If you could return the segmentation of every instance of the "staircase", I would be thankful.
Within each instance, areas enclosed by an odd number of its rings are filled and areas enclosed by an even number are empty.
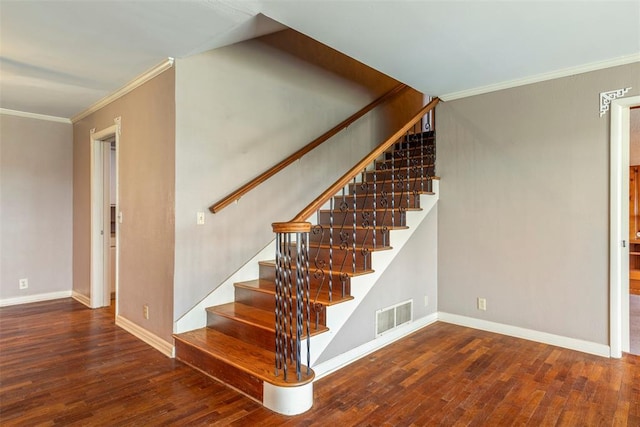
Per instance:
[[[177,359],[234,388],[277,412],[291,415],[309,409],[313,399],[312,383],[315,373],[307,366],[310,362],[301,355],[300,349],[307,346],[310,338],[327,332],[327,307],[351,300],[351,278],[373,272],[371,252],[390,250],[392,245],[391,230],[406,229],[406,211],[420,210],[420,194],[432,194],[432,181],[435,177],[435,132],[406,133],[368,168],[357,176],[315,214],[315,222],[307,236],[289,241],[288,254],[303,252],[306,262],[296,264],[290,256],[287,273],[276,261],[268,260],[259,262],[259,278],[234,284],[235,301],[207,308],[207,327],[174,335]],[[296,295],[295,285],[281,288],[282,275],[297,276],[299,271],[306,274],[306,287]],[[288,295],[289,302],[282,301]]]

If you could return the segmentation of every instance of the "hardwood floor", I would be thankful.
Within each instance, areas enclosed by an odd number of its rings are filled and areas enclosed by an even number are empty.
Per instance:
[[[274,414],[257,403],[172,359],[167,358],[113,324],[113,314],[107,309],[89,310],[72,299],[55,301],[0,308],[0,422],[3,426],[24,425],[99,425],[118,426],[163,425],[308,426],[312,425],[371,426],[491,425],[640,426],[640,357],[627,355],[620,360],[602,358],[559,348],[438,322],[315,383],[315,406],[307,413],[292,418]]]

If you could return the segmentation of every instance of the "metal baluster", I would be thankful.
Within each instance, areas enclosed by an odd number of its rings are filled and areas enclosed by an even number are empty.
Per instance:
[[[375,159],[373,165],[373,223],[372,234],[373,232],[372,241],[372,246],[374,249],[377,248],[376,244],[376,240],[377,228],[376,230],[377,220],[377,164]]]
[[[333,271],[333,244],[334,222],[334,199],[331,197],[330,201],[329,236],[329,284],[328,288],[329,292],[329,301],[332,301]]]
[[[277,233],[276,238],[276,262],[275,281],[276,285],[275,296],[275,330],[275,375],[279,376],[279,369],[282,368],[282,353],[281,338],[282,330],[281,326],[282,312],[281,310],[282,306],[282,270],[281,266],[282,258],[282,253],[283,237],[282,233]]]
[[[355,263],[356,239],[357,216],[356,211],[357,213],[357,186],[356,179],[354,176],[353,183],[353,211],[352,215],[353,219],[352,230],[352,249],[353,253],[352,258],[352,272],[356,272]]]
[[[305,243],[301,233],[297,233],[296,236],[296,314],[296,351],[295,356],[296,376],[299,382],[301,379],[301,343],[303,323],[303,292],[304,272],[302,271],[303,265],[302,255],[303,251],[302,247]]]

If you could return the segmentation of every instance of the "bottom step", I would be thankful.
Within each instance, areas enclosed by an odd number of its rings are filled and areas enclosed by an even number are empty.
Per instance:
[[[295,374],[295,365],[290,365],[288,378],[285,382],[282,372],[276,377],[274,370],[275,356],[273,352],[252,345],[210,328],[203,328],[174,335],[177,359],[256,400],[273,411],[288,415],[299,414],[309,409],[313,401],[313,381],[315,374],[311,369],[308,375],[304,365],[302,371],[302,378],[298,381]]]

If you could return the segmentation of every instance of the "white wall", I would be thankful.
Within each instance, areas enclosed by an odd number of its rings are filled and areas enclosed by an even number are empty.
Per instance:
[[[602,344],[609,344],[609,319],[608,247],[609,227],[609,115],[599,118],[599,93],[632,86],[628,96],[640,94],[640,63],[636,63],[443,103],[437,109],[438,155],[438,174],[442,177],[439,209],[438,281],[439,311],[461,315]],[[476,310],[476,297],[487,298],[487,312]]]
[[[241,199],[238,204],[231,205],[215,215],[208,212],[208,206],[331,128],[395,84],[391,78],[383,77],[392,85],[375,93],[339,75],[302,60],[260,39],[256,39],[176,61],[176,190],[175,299],[174,314],[176,320],[213,290],[275,237],[271,229],[271,222],[288,220],[388,135],[388,121],[374,120],[376,113],[368,116]],[[206,225],[196,226],[197,211],[206,211]]]
[[[0,118],[0,303],[23,302],[48,294],[62,295],[66,292],[70,295],[72,287],[72,181],[73,174],[72,139],[72,125],[68,124],[2,114]],[[20,290],[18,284],[20,278],[28,278],[28,289]]]

